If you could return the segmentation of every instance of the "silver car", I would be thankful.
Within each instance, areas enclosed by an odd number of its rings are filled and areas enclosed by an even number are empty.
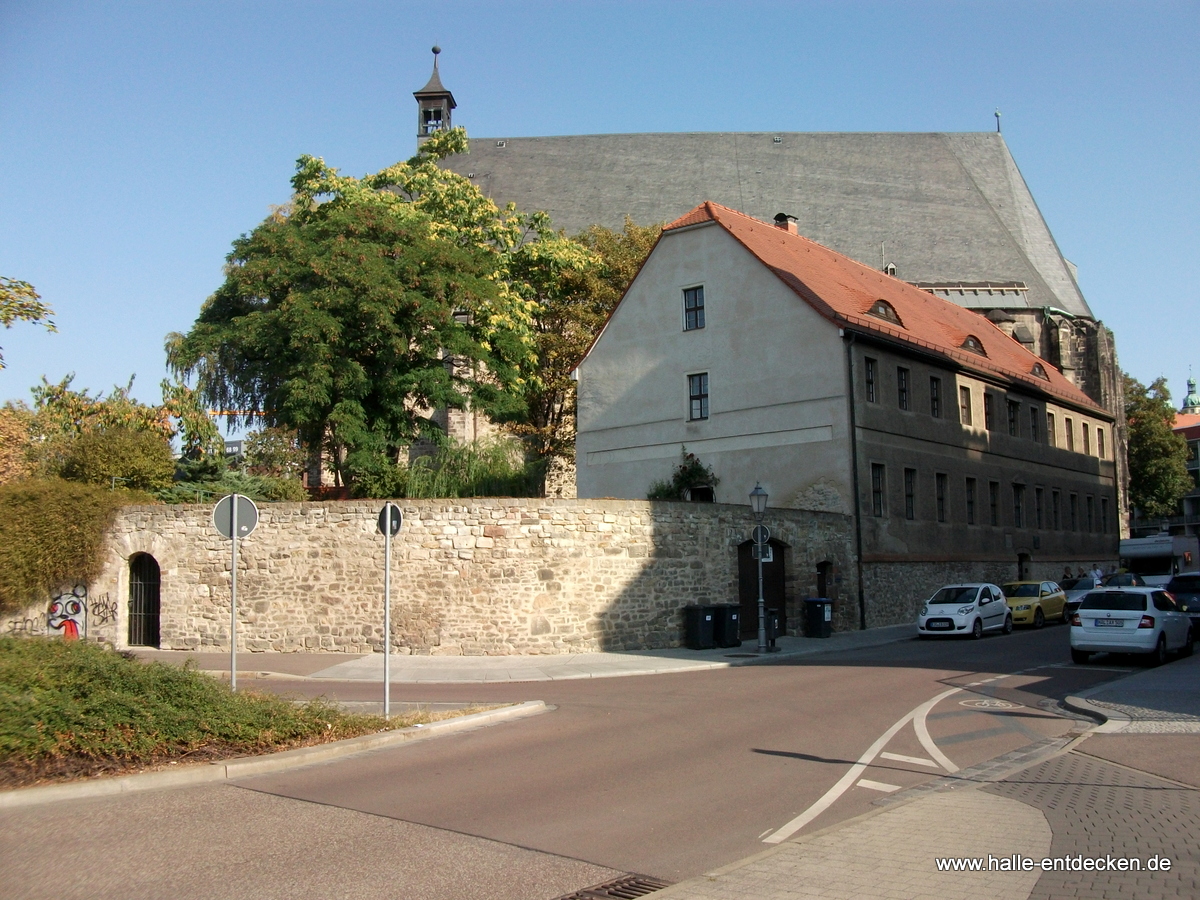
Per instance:
[[[1093,591],[1086,595],[1071,620],[1070,641],[1072,659],[1076,663],[1086,663],[1094,652],[1145,654],[1156,665],[1165,661],[1168,654],[1176,651],[1185,656],[1191,654],[1194,636],[1190,617],[1179,609],[1173,597],[1161,588],[1131,586]]]
[[[997,585],[989,583],[970,583],[944,586],[923,604],[917,622],[919,636],[923,638],[946,634],[969,635],[977,640],[987,631],[999,631],[1005,634],[1011,633],[1013,628],[1012,616],[1003,593]]]

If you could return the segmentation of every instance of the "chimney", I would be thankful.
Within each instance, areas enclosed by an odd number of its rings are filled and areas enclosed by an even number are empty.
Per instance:
[[[775,215],[774,220],[775,227],[793,234],[798,234],[798,229],[796,223],[796,217],[781,212]]]

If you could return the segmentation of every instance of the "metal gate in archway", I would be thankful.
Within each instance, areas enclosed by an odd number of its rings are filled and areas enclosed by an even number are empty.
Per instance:
[[[130,587],[128,644],[132,646],[143,646],[158,647],[160,643],[160,569],[155,559],[148,554],[138,554],[130,559]]]

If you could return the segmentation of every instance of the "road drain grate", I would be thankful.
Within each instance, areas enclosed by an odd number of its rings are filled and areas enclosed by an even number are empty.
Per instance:
[[[629,900],[646,896],[669,886],[670,883],[639,875],[631,875],[622,877],[565,895],[555,900],[615,900]]]

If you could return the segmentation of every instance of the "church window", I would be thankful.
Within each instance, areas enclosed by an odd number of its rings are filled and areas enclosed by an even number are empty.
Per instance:
[[[868,311],[868,315],[885,320],[901,327],[904,327],[895,309],[885,300],[879,298],[871,307]]]
[[[688,376],[689,388],[689,420],[694,421],[709,419],[709,395],[708,372]]]
[[[698,286],[683,290],[684,304],[684,330],[696,330],[705,328],[704,286]]]

